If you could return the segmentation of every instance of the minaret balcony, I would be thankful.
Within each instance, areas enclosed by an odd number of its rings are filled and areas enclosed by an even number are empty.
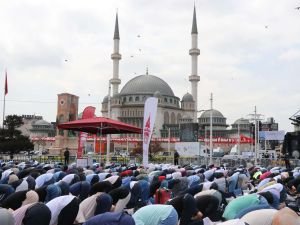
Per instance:
[[[190,55],[200,55],[200,50],[197,48],[192,48],[194,49],[190,49],[189,52]]]
[[[111,80],[110,78],[110,83],[113,84],[120,84],[121,82],[122,81],[118,78],[112,78]]]
[[[200,76],[196,75],[190,75],[189,77],[189,81],[198,81],[196,82],[200,81]]]
[[[120,60],[121,58],[121,54],[117,53],[113,53],[112,55],[111,53],[111,59],[114,59],[112,60],[116,59]]]

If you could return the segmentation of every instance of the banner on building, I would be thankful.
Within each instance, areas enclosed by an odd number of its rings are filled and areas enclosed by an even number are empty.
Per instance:
[[[148,160],[149,144],[151,140],[152,134],[156,116],[157,110],[158,99],[154,97],[149,97],[145,102],[144,111],[143,130],[143,165],[146,167],[148,164]]]
[[[259,134],[259,138],[262,140],[272,140],[283,141],[284,139],[285,133],[286,132],[282,130],[280,131],[260,131]]]
[[[79,135],[78,141],[77,158],[82,158],[83,154],[83,150],[86,142],[87,141],[88,133],[84,132],[80,132]],[[80,119],[86,119],[95,117],[95,109],[97,108],[90,106],[89,106],[85,108],[82,114],[82,118]]]

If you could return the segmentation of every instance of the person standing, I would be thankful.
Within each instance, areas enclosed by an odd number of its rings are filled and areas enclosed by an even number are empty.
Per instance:
[[[178,150],[175,150],[174,155],[174,165],[178,165],[178,160],[180,156],[178,152],[176,151]]]
[[[68,165],[69,163],[69,157],[70,153],[67,147],[66,150],[64,152],[64,161],[65,165]]]

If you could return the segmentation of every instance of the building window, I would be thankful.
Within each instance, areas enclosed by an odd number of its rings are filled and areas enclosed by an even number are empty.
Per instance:
[[[139,101],[139,96],[136,96],[135,99],[135,101]]]
[[[167,98],[164,98],[164,102],[168,102]]]
[[[129,97],[129,102],[132,102],[133,98],[132,100],[132,97]]]
[[[173,102],[173,100],[171,98],[170,101],[171,105]]]

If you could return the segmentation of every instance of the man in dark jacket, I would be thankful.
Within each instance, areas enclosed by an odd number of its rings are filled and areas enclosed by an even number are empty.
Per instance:
[[[64,161],[65,165],[68,165],[69,163],[69,156],[70,154],[68,148],[66,148],[66,150],[64,152]]]

